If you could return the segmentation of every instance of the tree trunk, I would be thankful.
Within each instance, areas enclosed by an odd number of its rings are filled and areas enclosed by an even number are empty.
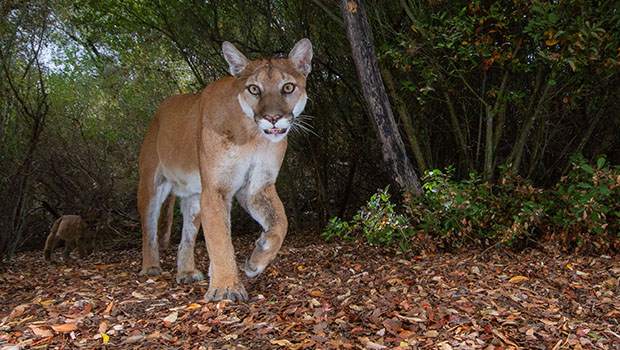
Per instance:
[[[500,110],[503,104],[509,72],[505,71],[494,106],[487,105],[486,112],[487,125],[486,126],[485,157],[483,175],[484,180],[492,183],[495,169],[495,154],[498,143],[502,133],[504,120],[503,114]],[[496,124],[495,117],[499,115],[499,120]]]
[[[538,101],[537,107],[526,115],[526,120],[514,146],[510,159],[511,168],[514,169],[514,173],[519,173],[520,164],[522,160],[526,143],[527,143],[529,134],[538,116],[542,113],[543,105],[547,98],[549,92],[552,85],[548,82]]]
[[[416,195],[422,195],[422,188],[419,180],[407,156],[403,141],[399,133],[383,83],[373,45],[369,24],[361,0],[340,0],[340,6],[346,27],[348,39],[351,45],[353,58],[366,102],[369,114],[380,142],[385,163],[392,177],[394,183],[399,191],[411,191]]]

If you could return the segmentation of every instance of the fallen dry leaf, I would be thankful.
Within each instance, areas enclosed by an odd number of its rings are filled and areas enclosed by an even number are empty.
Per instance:
[[[97,333],[101,334],[106,333],[107,329],[108,331],[108,326],[107,322],[103,321],[104,322],[101,322],[98,328],[98,329]]]
[[[530,280],[529,279],[529,278],[525,276],[522,276],[518,275],[520,276],[515,276],[511,278],[510,278],[508,282],[513,283],[519,283]]]
[[[49,326],[54,330],[54,331],[63,333],[68,332],[70,332],[78,329],[77,325],[68,323],[64,323],[66,324],[58,324]]]
[[[388,347],[371,341],[366,337],[360,337],[359,340],[367,349],[374,350],[385,349]]]
[[[45,329],[43,329],[33,325],[30,325],[28,326],[36,336],[41,337],[48,337],[53,336],[53,335],[52,331]]]
[[[163,319],[164,322],[173,323],[177,320],[178,316],[178,312],[176,311],[174,311],[171,313]]]
[[[121,342],[125,344],[130,344],[138,342],[144,338],[145,336],[142,334],[136,334],[126,338]]]
[[[108,304],[106,308],[103,313],[103,315],[106,315],[110,313],[114,305],[114,300],[111,300]]]
[[[21,304],[14,308],[9,315],[9,318],[16,318],[22,315],[26,309],[29,305],[27,304]]]
[[[271,338],[270,343],[274,345],[284,346],[290,349],[297,349],[302,345],[300,344],[294,344],[289,341],[290,340],[282,339],[276,340]]]

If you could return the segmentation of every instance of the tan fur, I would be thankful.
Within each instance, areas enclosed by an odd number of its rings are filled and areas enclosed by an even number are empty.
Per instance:
[[[82,220],[80,216],[74,215],[64,215],[55,221],[47,238],[44,251],[46,261],[53,261],[53,252],[55,248],[60,241],[65,241],[65,247],[63,255],[64,261],[69,261],[71,252],[77,247],[80,258],[84,258],[92,253],[94,246],[95,229],[93,231],[94,224],[86,223]]]
[[[287,231],[287,218],[275,188],[275,183],[286,149],[286,136],[296,118],[303,109],[306,101],[306,77],[310,70],[312,48],[308,39],[302,39],[291,51],[288,58],[268,58],[250,61],[229,42],[223,44],[224,56],[234,77],[223,78],[207,86],[201,94],[174,95],[168,98],[157,109],[143,143],[140,155],[140,182],[138,192],[138,205],[142,220],[143,236],[142,247],[143,259],[141,275],[160,275],[161,271],[158,247],[165,247],[169,238],[173,199],[169,197],[171,193],[179,197],[183,221],[182,237],[178,248],[177,267],[177,281],[187,283],[204,279],[202,273],[196,269],[194,259],[195,238],[201,223],[205,234],[205,239],[210,261],[210,286],[204,298],[212,300],[247,300],[247,293],[238,275],[234,249],[231,242],[230,213],[231,203],[234,197],[264,229],[250,258],[246,261],[245,274],[251,277],[258,275],[277,254]]]

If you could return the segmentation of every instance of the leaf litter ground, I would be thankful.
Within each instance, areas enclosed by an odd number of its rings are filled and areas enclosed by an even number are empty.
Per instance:
[[[251,297],[247,303],[211,302],[202,299],[209,282],[180,285],[175,282],[175,250],[163,254],[164,275],[156,278],[138,277],[141,253],[139,249],[100,252],[71,266],[44,263],[42,251],[16,254],[12,265],[0,268],[0,350],[31,349],[442,349],[620,349],[620,264],[618,256],[579,256],[531,250],[516,254],[502,249],[421,255],[407,260],[385,250],[351,241],[327,242],[290,235],[276,260],[257,279],[242,278]],[[235,237],[240,266],[250,252],[253,236]],[[209,262],[201,243],[197,253],[200,268],[206,272]]]

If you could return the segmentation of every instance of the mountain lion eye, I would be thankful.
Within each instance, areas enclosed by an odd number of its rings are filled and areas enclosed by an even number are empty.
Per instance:
[[[249,85],[247,88],[248,91],[253,95],[260,95],[261,91],[259,87],[256,85]]]
[[[292,93],[295,89],[295,85],[292,83],[288,83],[284,85],[282,89],[283,92],[288,94]]]

